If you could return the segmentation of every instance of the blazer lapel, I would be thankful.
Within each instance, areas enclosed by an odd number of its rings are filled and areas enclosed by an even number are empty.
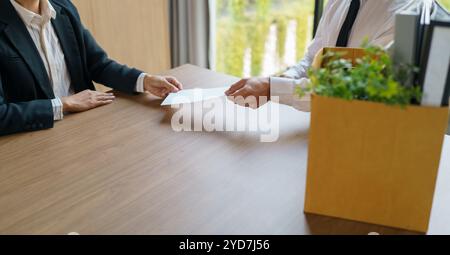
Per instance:
[[[55,9],[57,13],[56,19],[52,20],[53,27],[57,35],[64,54],[66,63],[71,79],[71,83],[75,92],[79,92],[84,89],[81,87],[83,74],[82,69],[82,63],[78,46],[78,42],[75,35],[72,25],[69,18],[62,8],[52,2],[52,4]]]
[[[3,1],[0,5],[0,16],[3,16],[3,20],[8,24],[4,31],[6,35],[30,69],[36,79],[37,82],[47,98],[51,99],[55,97],[53,91],[46,69],[38,51],[25,25],[9,1]]]

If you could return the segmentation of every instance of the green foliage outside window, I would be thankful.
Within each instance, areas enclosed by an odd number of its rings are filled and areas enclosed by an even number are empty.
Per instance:
[[[269,32],[270,25],[271,21],[269,15],[271,3],[271,0],[260,0],[256,2],[256,15],[252,17],[248,26],[250,29],[249,37],[249,41],[253,43],[250,44],[252,56],[251,63],[251,75],[255,76],[259,75],[262,69],[264,59],[265,45],[266,39]]]
[[[251,75],[256,76],[261,75],[263,67],[265,50],[265,43],[268,37],[269,29],[272,24],[276,25],[277,33],[277,56],[281,61],[286,53],[284,46],[286,43],[289,22],[294,20],[297,24],[296,33],[296,60],[303,58],[308,42],[312,34],[312,22],[314,6],[314,0],[216,0],[217,11],[216,44],[216,67],[218,71],[237,76],[242,76],[244,67],[244,56],[247,49],[251,49]],[[438,0],[443,6],[450,10],[450,0]],[[281,66],[279,71],[283,71]]]
[[[284,57],[285,53],[286,52],[285,47],[287,36],[287,31],[288,21],[287,17],[284,17],[280,15],[276,21],[277,25],[277,36],[278,34],[277,43],[277,52],[278,58],[282,59]]]
[[[289,22],[294,19],[297,23],[296,38],[296,56],[298,61],[303,57],[308,40],[311,36],[312,32],[312,21],[314,6],[314,0],[217,0],[216,4],[218,14],[216,32],[216,70],[236,76],[242,76],[244,67],[244,56],[247,49],[251,49],[251,75],[256,76],[261,74],[263,67],[265,52],[265,44],[268,38],[270,26],[273,24],[277,27],[277,56],[281,61],[285,54],[285,47]]]
[[[450,0],[438,0],[438,2],[448,10],[450,10]]]

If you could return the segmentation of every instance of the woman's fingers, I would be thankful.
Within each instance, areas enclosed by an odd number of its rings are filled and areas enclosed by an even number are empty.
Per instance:
[[[115,96],[111,95],[100,95],[95,98],[98,100],[103,101],[114,100],[115,98]]]
[[[170,89],[163,87],[161,88],[155,88],[150,92],[154,95],[161,98],[164,98],[171,92]]]
[[[182,83],[177,80],[176,78],[172,77],[168,77],[166,78],[169,82],[170,83],[175,86],[180,90],[184,89],[183,88],[183,87]]]
[[[98,106],[101,106],[113,103],[114,100],[107,100],[103,101],[99,101]]]
[[[108,93],[100,92],[96,91],[94,95],[95,106],[93,107],[98,107],[110,104],[115,100],[115,97],[113,93]]]
[[[94,96],[95,100],[102,101],[107,101],[114,100],[115,98],[114,94],[112,93],[96,92]]]
[[[95,101],[94,108],[97,107],[98,107],[110,104],[114,102],[115,101],[111,99],[107,100],[109,99],[102,100],[98,99]]]
[[[114,94],[113,93],[105,92],[101,92],[95,91],[96,96],[114,96]]]
[[[167,91],[168,93],[177,92],[180,90],[180,89],[171,83],[167,81],[164,81],[163,84],[163,91]]]

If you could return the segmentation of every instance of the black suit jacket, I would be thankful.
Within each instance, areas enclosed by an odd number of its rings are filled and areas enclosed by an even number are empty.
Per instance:
[[[51,99],[55,98],[51,84],[44,65],[36,47],[26,27],[9,0],[0,0],[0,135],[52,128],[54,121]],[[138,78],[142,71],[123,66],[110,59],[104,51],[97,43],[88,30],[83,26],[76,8],[69,0],[49,0],[57,13],[56,19],[51,22],[60,42],[71,79],[71,85],[75,92],[80,92],[87,89],[94,89],[93,81],[124,92],[133,93]]]

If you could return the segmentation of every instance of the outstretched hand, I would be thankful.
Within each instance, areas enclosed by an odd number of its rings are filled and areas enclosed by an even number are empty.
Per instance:
[[[236,83],[232,85],[228,91],[226,91],[226,95],[232,100],[236,103],[246,107],[257,108],[268,102],[270,95],[270,83],[269,78],[250,78],[248,79],[243,79]]]
[[[175,78],[170,76],[161,76],[147,75],[144,80],[144,90],[151,93],[156,96],[163,98],[167,96],[167,95],[171,93],[175,93],[183,89],[183,85]]]

